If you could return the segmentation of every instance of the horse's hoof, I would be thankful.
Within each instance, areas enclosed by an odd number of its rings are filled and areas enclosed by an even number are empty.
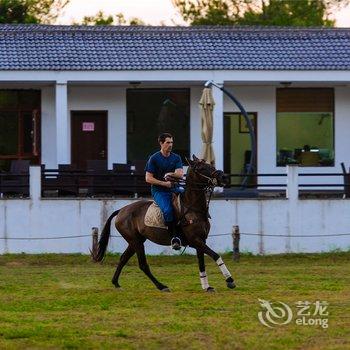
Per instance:
[[[120,287],[119,283],[113,283],[113,285],[114,285],[116,289],[121,289],[121,285]]]
[[[171,292],[169,288],[167,287],[163,288],[159,291],[164,292]]]
[[[227,287],[231,289],[234,289],[236,286],[234,282],[233,281],[231,282],[227,282]]]
[[[206,290],[206,292],[210,293],[214,293],[217,291],[212,287],[208,287]]]

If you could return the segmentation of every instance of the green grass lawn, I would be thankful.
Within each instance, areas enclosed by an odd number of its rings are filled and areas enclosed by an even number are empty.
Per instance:
[[[235,290],[227,289],[221,273],[211,260],[206,259],[209,282],[216,289],[217,293],[206,293],[201,290],[195,256],[168,256],[148,257],[152,271],[159,280],[170,287],[171,293],[160,293],[138,268],[137,261],[134,257],[125,268],[120,279],[122,290],[114,290],[111,280],[118,258],[109,254],[103,264],[93,264],[86,255],[0,255],[0,349],[229,349],[350,349],[350,253],[335,253],[324,254],[257,256],[243,255],[239,263],[234,263],[228,254],[223,258],[238,284]],[[295,325],[295,317],[288,325],[279,325],[270,329],[260,323],[256,314],[262,309],[257,298],[287,303],[296,312],[296,301],[328,301],[328,327]]]

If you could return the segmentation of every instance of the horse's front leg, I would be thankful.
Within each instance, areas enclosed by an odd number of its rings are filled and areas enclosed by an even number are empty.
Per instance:
[[[197,241],[195,246],[197,250],[201,251],[202,253],[206,254],[212,258],[216,263],[220,269],[225,278],[226,282],[228,288],[232,289],[236,287],[236,286],[233,279],[231,274],[227,268],[225,264],[219,254],[218,254],[205,244],[205,242],[201,241]]]
[[[204,253],[201,251],[197,249],[197,255],[199,267],[200,282],[201,282],[202,289],[208,292],[215,292],[215,289],[209,286],[208,278],[205,270]]]

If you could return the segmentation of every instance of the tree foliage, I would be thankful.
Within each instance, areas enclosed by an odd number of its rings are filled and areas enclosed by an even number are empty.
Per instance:
[[[141,19],[134,17],[127,20],[122,13],[118,13],[114,18],[112,15],[106,15],[103,11],[99,11],[95,16],[85,16],[81,24],[86,25],[139,25],[143,25],[145,24]]]
[[[61,12],[64,7],[71,1],[69,0],[0,0],[0,23],[41,23],[46,24],[53,23],[57,18]]]
[[[281,26],[334,26],[335,21],[329,18],[333,12],[349,2],[347,0],[172,0],[174,4],[178,9],[185,21],[192,25],[258,25]]]
[[[106,15],[102,12],[104,11],[100,11],[94,16],[85,16],[83,19],[82,24],[85,25],[108,25],[112,24],[114,20],[112,15]]]

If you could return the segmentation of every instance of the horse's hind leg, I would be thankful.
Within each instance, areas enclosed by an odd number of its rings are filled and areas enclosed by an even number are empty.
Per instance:
[[[121,287],[120,286],[118,282],[120,274],[123,268],[131,257],[135,254],[135,250],[130,244],[121,256],[116,270],[113,277],[112,282],[115,286],[117,288]]]
[[[164,291],[170,291],[168,287],[159,282],[153,275],[150,270],[149,266],[146,259],[145,253],[144,246],[143,242],[138,242],[134,244],[134,246],[138,259],[140,269],[147,275],[159,290]]]

